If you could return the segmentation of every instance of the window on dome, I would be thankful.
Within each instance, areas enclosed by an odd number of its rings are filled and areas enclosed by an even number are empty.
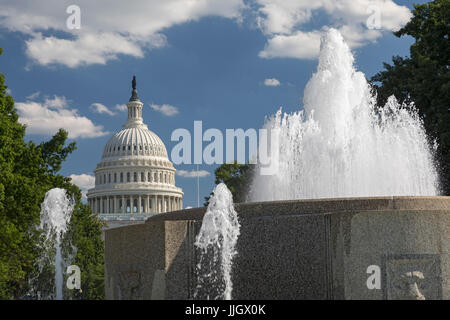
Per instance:
[[[145,182],[145,177],[144,172],[141,172],[141,182]]]
[[[162,173],[160,173],[159,176],[159,182],[162,183]]]
[[[151,174],[149,171],[148,176],[148,182],[151,182]]]
[[[126,148],[124,145],[122,149],[124,152]]]
[[[111,183],[111,174],[108,174],[108,183]]]
[[[123,183],[123,174],[121,171],[120,176],[120,182]]]
[[[137,146],[135,144],[134,146],[134,150],[136,151],[137,150]]]
[[[104,184],[106,184],[106,174],[104,174],[103,181]]]
[[[127,182],[130,182],[130,174],[131,173],[127,172]]]
[[[145,146],[145,150],[147,151],[148,150],[148,146],[146,144]]]
[[[128,150],[131,150],[131,146],[129,144],[128,146]]]
[[[154,176],[154,182],[158,182],[157,179],[157,174],[155,171]]]
[[[118,174],[114,173],[114,183],[117,183],[117,175]]]
[[[133,177],[134,178],[133,181],[136,182],[137,182],[137,174],[135,171]]]
[[[142,150],[142,145],[139,145],[140,149],[141,152]]]

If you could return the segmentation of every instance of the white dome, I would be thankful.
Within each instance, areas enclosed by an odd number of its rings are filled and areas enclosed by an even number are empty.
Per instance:
[[[109,221],[116,221],[141,220],[153,214],[182,209],[183,190],[175,185],[175,169],[169,159],[166,148],[162,140],[144,124],[142,116],[143,103],[139,100],[135,86],[135,80],[133,80],[133,89],[132,96],[127,104],[128,112],[127,121],[122,130],[115,133],[108,141],[104,148],[101,160],[94,171],[95,179],[95,187],[88,190],[87,197],[90,205],[94,213],[98,213],[100,218]]]
[[[105,147],[103,152],[102,159],[121,156],[131,156],[135,155],[146,156],[161,157],[168,158],[167,151],[163,142],[155,133],[143,126],[135,127],[126,128],[116,133],[110,138]]]

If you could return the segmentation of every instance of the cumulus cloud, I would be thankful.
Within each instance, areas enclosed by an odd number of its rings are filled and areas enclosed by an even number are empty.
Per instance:
[[[0,3],[0,26],[10,30],[20,32],[28,36],[26,43],[26,53],[32,60],[41,65],[59,64],[74,68],[81,65],[104,64],[111,60],[116,59],[121,55],[126,55],[139,58],[144,56],[146,50],[163,46],[168,42],[163,32],[167,28],[190,21],[195,21],[208,16],[218,16],[230,19],[241,19],[241,13],[245,6],[242,0],[201,0],[197,1],[175,0],[136,0],[129,2],[118,0],[111,0],[106,3],[101,1],[79,0],[76,4],[80,7],[81,15],[81,29],[69,30],[66,26],[66,20],[69,16],[66,12],[66,8],[73,3],[68,0],[48,0],[38,1],[16,0]]]
[[[264,80],[264,85],[266,86],[270,86],[274,87],[282,85],[281,84],[279,80],[275,78],[269,78]]]
[[[409,21],[411,13],[407,7],[398,5],[392,0],[343,0],[339,1],[321,0],[312,1],[306,0],[255,0],[258,5],[257,14],[257,22],[260,29],[268,38],[266,45],[258,55],[262,58],[287,58],[312,59],[317,57],[320,47],[320,37],[330,26],[339,29],[348,43],[353,48],[362,46],[375,41],[382,36],[385,31],[396,31]],[[314,14],[325,14],[327,19],[327,25],[313,29],[306,30],[306,24],[311,21]],[[375,22],[375,29],[373,23]]]
[[[154,110],[161,113],[166,116],[173,116],[179,113],[178,108],[168,104],[159,105],[153,104],[151,104],[150,107]]]
[[[173,26],[211,16],[217,16],[240,22],[244,16],[250,19],[256,18],[256,24],[267,38],[267,44],[259,54],[260,58],[270,58],[283,57],[305,59],[316,58],[320,45],[318,40],[328,27],[338,28],[353,48],[376,41],[384,32],[399,30],[411,17],[411,12],[407,7],[396,4],[394,0],[249,0],[201,0],[194,1],[180,0],[137,0],[130,2],[119,0],[111,0],[106,4],[100,1],[80,0],[76,2],[81,10],[81,29],[69,30],[66,26],[66,8],[73,3],[68,0],[46,0],[38,1],[16,0],[0,3],[0,27],[26,34],[25,46],[27,55],[38,64],[46,66],[56,64],[74,68],[82,65],[105,64],[124,55],[139,58],[144,57],[147,50],[164,46],[170,41],[164,34],[165,30]],[[326,19],[326,25],[312,28],[309,24],[317,14]],[[372,17],[379,18],[379,26],[375,29],[368,28],[367,22]]]
[[[72,181],[71,182],[80,188],[82,192],[83,198],[86,198],[86,195],[87,191],[95,186],[95,177],[91,175],[87,174],[79,174],[81,175],[76,174],[72,174],[68,177],[70,177]]]
[[[19,116],[19,122],[27,126],[27,134],[53,135],[61,128],[67,129],[70,138],[92,138],[106,135],[110,132],[105,132],[103,126],[96,125],[88,118],[80,115],[77,109],[69,109],[68,101],[65,97],[56,95],[52,98],[46,98],[44,102],[40,102],[28,100],[25,102],[16,102],[16,106]]]
[[[60,96],[54,95],[53,98],[50,98],[46,97],[45,100],[44,105],[49,108],[63,109],[67,107],[69,103],[65,96]]]
[[[82,65],[95,64],[106,64],[107,61],[117,59],[120,54],[128,55],[140,58],[144,56],[141,46],[137,43],[126,37],[119,34],[111,33],[85,33],[80,35],[73,40],[69,39],[63,39],[52,36],[44,37],[39,33],[32,38],[26,41],[27,55],[41,65],[62,64],[72,68]]]
[[[182,177],[189,178],[195,178],[199,177],[201,178],[209,176],[210,174],[208,171],[204,170],[195,171],[195,170],[190,171],[184,170],[180,170],[176,171],[176,174]]]
[[[115,104],[117,105],[113,108],[117,110],[118,110],[122,112],[127,111],[127,105],[125,104]]]
[[[94,113],[103,114],[107,114],[111,116],[115,115],[116,113],[110,110],[109,109],[109,108],[104,105],[100,103],[95,103],[91,104],[90,108]]]
[[[40,91],[36,91],[38,92],[35,92],[25,98],[28,100],[33,100],[39,97],[40,93]]]
[[[316,31],[306,32],[298,31],[290,35],[275,35],[269,39],[264,49],[258,54],[262,58],[290,58],[309,59],[313,59],[317,57],[320,49],[320,44],[321,32]]]

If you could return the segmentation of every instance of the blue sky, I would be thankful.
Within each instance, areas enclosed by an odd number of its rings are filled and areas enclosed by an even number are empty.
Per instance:
[[[0,71],[5,75],[10,91],[21,111],[21,117],[32,121],[26,137],[37,142],[49,139],[52,128],[43,128],[29,109],[52,110],[57,119],[68,119],[69,123],[61,122],[72,134],[79,148],[66,160],[61,173],[65,175],[91,175],[100,159],[105,143],[126,122],[126,113],[114,108],[126,103],[130,97],[132,76],[136,74],[139,97],[144,103],[144,121],[165,143],[169,154],[176,142],[170,142],[171,131],[183,127],[193,132],[193,120],[203,120],[203,129],[218,128],[224,132],[226,128],[261,128],[265,117],[274,114],[281,105],[286,112],[298,111],[302,105],[303,88],[316,68],[317,39],[326,27],[340,28],[354,51],[356,67],[370,77],[382,68],[382,63],[391,61],[393,55],[408,55],[412,39],[394,37],[391,32],[407,21],[412,2],[396,0],[318,1],[314,5],[302,0],[285,2],[264,0],[247,1],[231,0],[225,3],[213,0],[200,1],[192,7],[186,7],[186,2],[173,0],[174,8],[164,8],[169,1],[147,1],[139,7],[138,1],[131,7],[124,2],[111,1],[111,8],[105,9],[106,2],[78,1],[81,11],[81,30],[69,30],[65,27],[66,9],[72,2],[49,0],[30,5],[25,1],[0,1],[0,45],[4,52],[0,59]],[[177,176],[175,183],[184,190],[184,206],[197,206],[196,178]],[[362,22],[367,19],[367,6],[375,4],[381,11],[381,30],[365,30]],[[200,179],[200,199],[209,194],[214,186],[214,170],[218,165],[201,165],[199,169],[207,171],[211,174]],[[178,112],[171,116],[150,108],[151,104],[173,106]],[[108,113],[95,113],[94,102],[108,107]],[[195,165],[178,165],[177,170],[195,171]],[[281,83],[277,86],[265,86],[265,79],[276,79]],[[78,183],[83,187],[87,182],[80,178]],[[114,17],[118,12],[123,14],[120,19]]]

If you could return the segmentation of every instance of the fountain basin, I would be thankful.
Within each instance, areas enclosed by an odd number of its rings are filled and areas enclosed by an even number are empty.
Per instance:
[[[237,244],[237,254],[232,263],[233,299],[450,299],[450,197],[435,197],[380,197],[277,201],[239,204],[235,205],[241,226],[240,234]],[[142,224],[126,226],[105,231],[105,287],[107,299],[192,299],[196,283],[195,267],[199,256],[194,246],[195,238],[200,229],[205,207],[155,215]]]

